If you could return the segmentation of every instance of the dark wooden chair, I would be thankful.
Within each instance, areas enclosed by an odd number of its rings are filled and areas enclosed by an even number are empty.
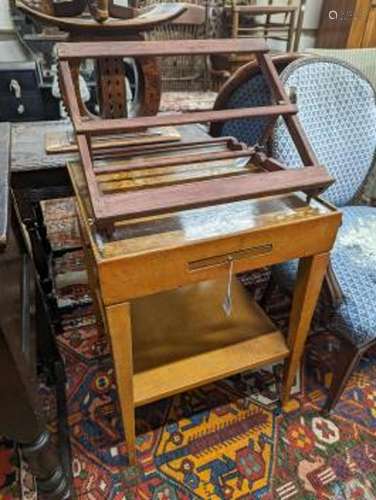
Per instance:
[[[172,21],[186,10],[183,4],[159,4],[143,9],[124,8],[108,0],[89,1],[91,16],[85,15],[84,9],[88,0],[82,1],[55,3],[51,0],[16,0],[15,4],[18,9],[38,23],[44,26],[53,26],[69,34],[69,41],[120,40],[143,40],[145,32],[152,30],[161,23]],[[127,101],[126,68],[123,59],[109,56],[98,61],[96,65],[98,102],[101,116],[107,118],[118,118],[127,116]],[[144,57],[136,60],[135,65],[138,83],[137,94],[137,100],[132,107],[135,114],[142,116],[156,114],[159,108],[161,89],[161,82],[158,62],[153,58]],[[74,82],[78,89],[81,60],[77,60],[75,64]],[[80,108],[90,115],[81,99]],[[67,9],[71,3],[71,10]]]
[[[238,69],[221,88],[214,105],[214,110],[221,109],[235,109],[241,107],[245,104],[252,106],[259,106],[271,104],[271,94],[260,67],[256,61],[251,61]],[[250,119],[244,118],[223,122],[210,123],[210,134],[215,137],[230,135],[251,146],[260,145],[267,139],[266,135],[270,124],[274,123],[270,117],[262,117],[255,119]],[[283,54],[281,55],[274,55],[272,58],[278,72],[280,72],[293,61],[302,56],[298,54]]]

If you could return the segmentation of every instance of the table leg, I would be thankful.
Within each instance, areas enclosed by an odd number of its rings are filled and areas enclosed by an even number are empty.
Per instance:
[[[23,456],[30,466],[31,472],[36,478],[39,491],[44,494],[43,498],[58,500],[75,498],[70,485],[69,470],[67,475],[59,459],[57,450],[52,444],[41,413],[41,409],[38,405],[37,389],[35,375],[28,365],[23,355],[10,346],[9,338],[13,332],[7,332],[0,329],[0,399],[2,403],[0,415],[0,425],[1,433],[7,437],[14,440],[20,448]]]
[[[94,257],[91,250],[90,243],[86,237],[81,222],[80,217],[78,217],[78,224],[79,232],[82,244],[82,248],[84,253],[85,267],[88,279],[88,283],[92,298],[93,304],[98,330],[98,334],[103,334],[105,330],[105,325],[102,323],[107,320],[104,316],[103,308],[100,295],[98,288],[98,281],[96,273],[96,265]]]
[[[289,399],[292,386],[303,352],[311,321],[317,302],[329,260],[329,253],[321,254],[300,259],[297,280],[294,291],[292,307],[290,318],[288,338],[288,345],[291,353],[285,363],[282,390],[282,405],[286,404]]]
[[[106,307],[106,311],[108,331],[111,342],[112,352],[117,383],[117,389],[121,411],[125,435],[127,443],[129,460],[130,465],[136,465],[135,436],[135,411],[133,389],[133,363],[132,342],[131,319],[130,303],[125,303]]]

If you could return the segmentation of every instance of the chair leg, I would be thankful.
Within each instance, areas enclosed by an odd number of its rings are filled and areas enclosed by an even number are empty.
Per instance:
[[[338,360],[340,360],[341,366],[337,365],[334,368],[333,378],[326,401],[323,407],[323,412],[327,414],[331,412],[341,396],[347,384],[349,379],[359,362],[363,351],[359,350],[358,348],[347,342],[346,343],[342,342],[343,347],[338,354]]]

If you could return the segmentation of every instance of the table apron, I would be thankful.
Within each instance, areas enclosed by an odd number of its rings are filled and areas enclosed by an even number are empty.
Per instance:
[[[267,228],[237,235],[172,249],[104,260],[97,262],[97,273],[104,305],[121,303],[135,298],[173,289],[193,283],[219,278],[229,272],[230,261],[234,273],[248,271],[298,258],[306,257],[330,251],[334,243],[340,220],[339,213],[311,220]]]

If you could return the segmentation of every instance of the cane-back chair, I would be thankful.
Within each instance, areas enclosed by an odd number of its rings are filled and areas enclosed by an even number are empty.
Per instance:
[[[205,57],[199,56],[191,57],[183,56],[177,56],[161,60],[162,89],[168,91],[193,91],[202,90],[206,85]],[[179,40],[198,39],[205,38],[205,29],[206,11],[204,6],[191,3],[182,3],[186,9],[184,13],[174,20],[156,28],[148,34],[148,39],[153,40]]]

